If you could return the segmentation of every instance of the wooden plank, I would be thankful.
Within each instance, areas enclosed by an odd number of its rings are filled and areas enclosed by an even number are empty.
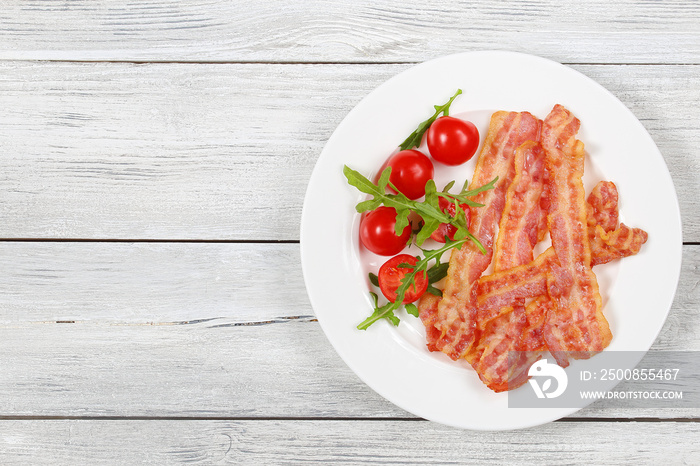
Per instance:
[[[0,184],[1,238],[68,238],[294,240],[299,238],[299,218],[308,179],[326,140],[343,118],[370,90],[410,65],[284,65],[100,64],[0,62],[0,148]],[[574,67],[614,92],[646,126],[664,155],[680,196],[685,241],[700,241],[700,161],[694,151],[700,144],[700,116],[688,102],[700,101],[700,66],[580,66]]]
[[[298,244],[147,243],[0,242],[0,322],[11,325],[21,322],[47,322],[64,321],[172,325],[207,319],[210,325],[257,322],[300,315],[312,315],[301,272]]]
[[[192,245],[171,244],[27,243],[1,243],[0,352],[5,362],[0,377],[0,414],[20,416],[180,416],[259,417],[412,417],[383,399],[360,381],[335,353],[315,319],[300,282],[297,244],[218,244]],[[686,245],[680,286],[670,315],[654,347],[660,350],[700,350],[700,289],[697,285],[700,248]],[[692,409],[624,409],[593,406],[576,415],[586,417],[632,417],[697,418],[700,412]],[[273,269],[273,277],[263,276]]]
[[[697,438],[700,432],[698,423],[559,422],[535,428],[508,432],[467,432],[426,422],[318,421],[105,421],[64,420],[60,421],[3,421],[4,430],[0,443],[4,464],[112,464],[116,450],[124,458],[146,463],[167,464],[182,462],[252,464],[308,463],[329,464],[472,464],[665,464],[670,458],[674,464],[693,464],[700,453]]]
[[[306,292],[301,269],[298,244],[212,243],[182,243],[0,242],[0,317],[0,325],[65,321],[84,323],[172,325],[209,319],[208,325],[250,323],[313,314]],[[700,304],[700,246],[684,246],[680,279],[670,319],[658,342],[665,349],[700,348],[700,316],[696,315]]]
[[[403,412],[363,385],[334,352],[317,323],[309,323],[309,319],[299,319],[223,326],[215,322],[163,325],[86,323],[64,324],[7,324],[0,328],[0,350],[5,361],[0,381],[0,411],[3,415],[98,416],[203,416],[262,417],[366,415],[384,417]]]
[[[521,2],[514,0],[499,2],[473,1],[458,4],[445,0],[427,2],[413,1],[401,2],[368,0],[331,2],[301,1],[236,2],[191,0],[174,3],[158,0],[115,6],[109,1],[55,3],[50,0],[38,0],[31,2],[6,2],[0,15],[0,59],[145,61],[326,62],[414,62],[461,51],[497,48],[528,52],[571,63],[700,63],[700,7],[692,0],[665,2],[587,0],[579,2]]]
[[[5,361],[0,379],[0,415],[13,417],[52,416],[148,417],[307,418],[412,418],[416,417],[387,401],[362,382],[335,353],[318,324],[307,319],[281,319],[275,323],[265,322],[223,326],[206,322],[173,325],[57,323],[3,325],[0,329],[0,350]],[[578,418],[700,418],[700,409],[659,407],[623,408],[609,403],[588,406],[571,417]],[[465,377],[476,377],[474,373],[465,372]]]

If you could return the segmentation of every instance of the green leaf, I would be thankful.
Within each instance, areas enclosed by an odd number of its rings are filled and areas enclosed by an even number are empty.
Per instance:
[[[382,204],[381,199],[372,199],[361,202],[356,205],[356,210],[359,214],[367,211],[374,210]]]
[[[434,180],[430,179],[426,182],[425,189],[425,203],[435,208],[435,209],[439,209],[439,198]]]
[[[398,326],[400,322],[399,318],[395,316],[393,311],[397,309],[401,305],[399,304],[390,302],[382,306],[378,306],[378,298],[376,294],[372,292],[369,292],[373,299],[375,308],[373,314],[371,315],[356,327],[360,330],[365,330],[374,323],[384,318],[390,321],[394,326]]]
[[[456,181],[452,180],[444,187],[442,192],[445,193],[446,193],[454,186],[455,182]]]
[[[343,172],[347,179],[349,184],[355,187],[361,192],[368,194],[376,194],[380,192],[379,188],[373,183],[364,176],[357,171],[353,170],[344,165]]]
[[[435,283],[441,280],[446,277],[449,265],[449,261],[444,263],[438,263],[428,269],[427,274],[429,283]]]
[[[379,285],[378,276],[375,274],[370,272],[369,275],[369,279],[371,284],[377,287],[379,287]]]
[[[447,251],[452,249],[461,247],[468,239],[455,240],[451,240],[446,236],[446,243],[441,247],[435,250],[431,250],[421,249],[425,256],[424,262],[425,261],[435,260],[436,264],[441,264],[442,255]]]
[[[420,146],[424,134],[432,124],[440,115],[441,113],[446,116],[449,115],[449,108],[456,97],[462,93],[462,89],[458,89],[456,93],[443,105],[434,105],[435,113],[428,119],[420,123],[415,131],[403,142],[399,146],[401,150],[409,149]]]
[[[382,191],[380,192],[385,192],[387,185],[388,185],[392,169],[392,167],[388,166],[383,170],[377,183],[378,188]]]
[[[405,304],[405,308],[408,314],[415,316],[415,317],[419,317],[419,311],[416,305],[412,303],[408,303],[410,304]]]
[[[395,229],[396,236],[400,236],[407,225],[408,226],[410,223],[409,216],[412,211],[408,208],[397,209]]]
[[[417,235],[415,241],[417,246],[422,246],[423,244],[440,225],[442,222],[438,220],[434,219],[427,219],[423,227]]]
[[[484,185],[471,190],[467,189],[468,181],[466,181],[462,190],[459,194],[452,194],[444,190],[437,195],[451,202],[468,205],[474,207],[483,207],[483,204],[478,203],[468,199],[480,193],[494,188],[499,178],[495,177],[492,181]]]
[[[482,192],[495,188],[495,183],[500,179],[497,175],[493,180],[486,184],[471,190],[466,189],[466,183],[460,195],[467,197],[470,197]]]

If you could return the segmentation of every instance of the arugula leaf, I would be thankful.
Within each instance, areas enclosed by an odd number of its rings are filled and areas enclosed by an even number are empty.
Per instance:
[[[409,303],[404,306],[408,314],[412,315],[415,317],[419,317],[419,312],[418,308],[415,304],[411,303]]]
[[[400,235],[407,223],[409,211],[419,214],[425,223],[416,237],[416,244],[420,247],[440,225],[440,223],[447,223],[457,228],[454,237],[458,239],[469,238],[482,253],[486,253],[485,247],[468,231],[464,210],[458,206],[455,217],[446,214],[439,207],[438,197],[445,197],[453,202],[470,203],[477,206],[482,206],[467,199],[467,197],[492,188],[498,179],[497,177],[486,185],[470,190],[464,188],[460,194],[455,195],[444,192],[437,193],[433,180],[429,180],[426,184],[426,196],[423,202],[409,199],[401,193],[389,194],[384,191],[388,183],[391,167],[387,167],[382,173],[377,184],[375,184],[358,172],[345,165],[343,171],[349,184],[366,194],[373,196],[371,200],[360,202],[356,207],[358,214],[370,209],[368,207],[373,205],[377,206],[382,205],[397,209],[396,235]]]
[[[429,283],[434,283],[439,281],[446,277],[449,264],[449,262],[445,262],[443,263],[439,263],[435,265],[428,270],[428,277]]]
[[[426,192],[425,201],[411,200],[401,193],[393,194],[386,193],[385,188],[389,185],[388,178],[391,172],[391,167],[387,167],[382,173],[376,185],[358,172],[345,165],[343,171],[349,184],[355,187],[363,193],[371,195],[372,199],[361,202],[356,206],[357,213],[361,213],[383,205],[389,207],[394,207],[397,211],[396,232],[399,236],[408,223],[408,215],[412,211],[420,215],[425,223],[416,237],[416,244],[420,247],[427,238],[438,228],[441,223],[447,223],[453,225],[457,230],[455,234],[455,238],[470,238],[482,252],[486,252],[483,246],[469,231],[466,222],[466,218],[462,209],[458,208],[458,214],[454,218],[443,212],[439,207],[439,197],[454,198],[463,203],[462,199],[470,193],[491,189],[496,180],[483,187],[470,191],[464,191],[456,196],[445,192],[437,193],[433,179],[426,182]]]
[[[374,313],[356,327],[361,330],[365,330],[374,323],[384,318],[388,319],[394,326],[398,326],[400,321],[398,317],[395,316],[393,311],[397,309],[401,306],[401,301],[389,302],[382,306],[378,306],[378,297],[376,293],[370,291],[370,294],[374,302]]]
[[[449,109],[451,104],[456,97],[462,93],[462,89],[458,89],[456,93],[450,98],[448,102],[442,105],[434,105],[435,111],[434,115],[419,124],[416,130],[399,146],[401,150],[411,149],[411,148],[420,146],[423,136],[433,122],[438,118],[441,113],[445,116],[449,116]]]
[[[369,275],[369,279],[372,284],[377,287],[379,286],[378,276],[375,274],[370,272]]]
[[[483,207],[483,204],[477,203],[468,198],[475,196],[480,193],[494,188],[499,178],[495,177],[493,180],[486,184],[471,190],[468,189],[468,181],[465,181],[462,191],[458,194],[452,194],[447,191],[454,185],[454,181],[452,181],[444,188],[442,192],[437,193],[438,196],[446,199],[451,202],[464,204],[475,207]]]

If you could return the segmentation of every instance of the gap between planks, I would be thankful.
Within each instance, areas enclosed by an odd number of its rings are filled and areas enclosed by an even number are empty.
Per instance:
[[[143,60],[130,60],[108,59],[101,60],[93,59],[37,59],[27,58],[23,59],[13,58],[11,59],[0,59],[0,62],[31,62],[54,63],[97,64],[103,63],[145,65],[152,64],[193,65],[289,65],[294,66],[303,65],[320,66],[327,65],[331,66],[340,65],[375,66],[398,65],[417,65],[431,60],[383,61],[296,61],[292,60],[286,61],[226,60],[212,60],[208,61],[196,60],[159,60],[155,59]],[[689,66],[699,66],[700,62],[611,62],[605,63],[564,61],[559,63],[566,66]]]
[[[221,328],[250,326],[257,326],[292,322],[296,321],[305,322],[318,322],[318,319],[313,315],[295,315],[291,316],[282,316],[271,319],[256,321],[233,322],[210,325],[206,328]],[[227,317],[213,317],[211,318],[199,319],[183,321],[161,322],[146,322],[130,323],[126,322],[122,323],[118,322],[108,324],[115,326],[168,326],[201,324],[223,319]],[[27,322],[31,324],[74,324],[89,323],[89,321],[73,320],[62,320],[48,321],[39,321]]]
[[[181,243],[186,244],[193,243],[197,244],[201,243],[218,244],[300,244],[300,240],[296,239],[286,240],[272,240],[218,239],[156,239],[152,238],[148,239],[132,239],[126,238],[122,239],[116,238],[0,238],[0,243],[5,242],[13,242],[18,243],[22,242],[35,243]],[[696,241],[683,241],[682,246],[700,246],[700,242]]]
[[[191,243],[232,244],[299,244],[301,240],[248,240],[242,239],[238,240],[234,239],[158,239],[152,238],[148,239],[112,238],[0,238],[0,242],[62,243],[182,243],[186,244]]]
[[[250,416],[233,417],[217,416],[87,416],[60,416],[44,415],[34,416],[30,415],[24,416],[0,415],[0,422],[5,421],[67,420],[98,421],[262,421],[279,421],[300,422],[307,421],[311,422],[324,421],[332,422],[337,421],[350,422],[354,421],[387,422],[432,422],[419,417],[307,417],[299,416],[262,416],[258,417]],[[568,423],[597,423],[601,422],[612,423],[625,423],[629,422],[642,423],[666,423],[670,422],[685,423],[700,423],[700,418],[668,418],[646,417],[633,418],[607,417],[593,417],[585,418],[565,417],[551,422]]]

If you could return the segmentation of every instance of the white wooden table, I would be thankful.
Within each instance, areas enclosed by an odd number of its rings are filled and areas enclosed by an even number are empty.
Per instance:
[[[684,232],[682,275],[670,315],[654,348],[700,351],[700,3],[692,0],[669,2],[587,0],[573,1],[297,1],[94,1],[6,0],[0,8],[0,460],[1,464],[54,464],[216,462],[275,464],[287,462],[352,463],[655,463],[697,463],[700,458],[700,410],[586,408],[571,417],[536,428],[500,433],[461,431],[418,419],[389,403],[365,386],[336,355],[315,319],[304,288],[299,257],[299,221],[306,185],[323,145],[346,113],[381,82],[421,61],[461,51],[495,49],[526,52],[565,63],[601,83],[625,103],[648,130],[666,159],[680,199]]]

